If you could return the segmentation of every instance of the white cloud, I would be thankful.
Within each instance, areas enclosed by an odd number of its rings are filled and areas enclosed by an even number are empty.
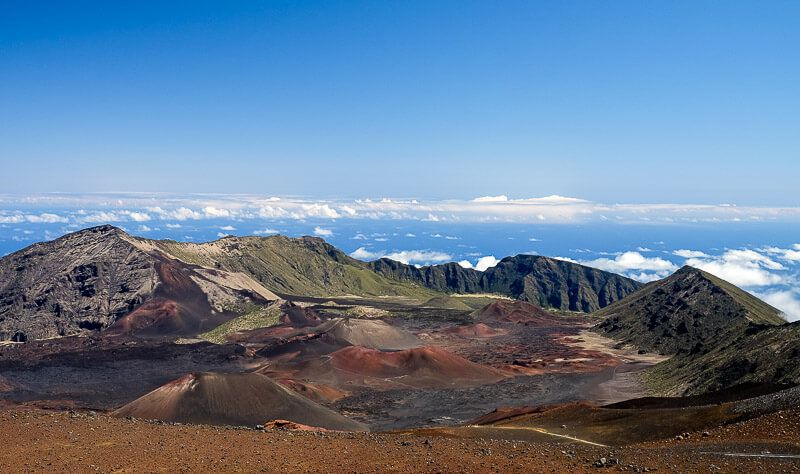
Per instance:
[[[787,249],[776,247],[768,247],[763,250],[767,253],[778,256],[777,258],[793,263],[800,262],[800,244],[794,244],[791,249]]]
[[[679,268],[676,265],[668,260],[657,257],[645,257],[641,253],[629,251],[621,254],[612,259],[610,258],[601,258],[579,262],[585,265],[620,274],[624,274],[630,278],[638,279],[644,281],[663,278],[667,276]]]
[[[796,321],[800,320],[800,294],[795,290],[788,290],[786,291],[775,291],[756,295],[771,305],[780,310],[787,321]]]
[[[300,210],[292,213],[292,217],[299,219],[303,219],[313,217],[335,219],[342,217],[338,212],[327,204],[320,204],[316,203],[314,204],[304,204],[300,206]]]
[[[25,221],[32,223],[67,223],[68,219],[59,215],[51,213],[44,213],[36,215],[25,215]]]
[[[505,195],[500,195],[496,196],[485,196],[476,198],[471,201],[473,202],[479,203],[496,202],[506,202],[510,199]]]
[[[411,233],[407,233],[406,232],[405,237],[411,238],[415,238],[416,236],[415,234]]]
[[[484,271],[488,269],[497,265],[501,261],[491,255],[479,258],[475,265],[475,269],[479,271]]]
[[[24,216],[19,214],[15,214],[17,215],[0,215],[0,223],[5,224],[13,224],[22,223],[24,220]]]
[[[684,258],[700,258],[709,257],[709,255],[701,251],[692,250],[684,249],[680,249],[672,252],[674,256],[678,256]]]
[[[199,219],[202,217],[200,213],[185,207],[179,207],[173,211],[165,213],[171,218],[177,220],[182,221],[190,219]]]
[[[364,247],[360,247],[350,254],[351,257],[363,260],[373,260],[381,258],[388,258],[406,264],[418,263],[419,264],[434,264],[452,261],[452,256],[443,252],[427,250],[406,250],[390,252],[391,253],[369,251]]]
[[[263,218],[279,218],[283,217],[287,215],[287,211],[280,207],[264,206],[259,209],[257,213],[258,217]]]
[[[586,265],[605,270],[615,272],[623,272],[631,270],[670,271],[677,270],[677,266],[670,261],[657,257],[646,257],[638,252],[629,251],[621,254],[612,259],[608,258],[600,258],[582,262]]]
[[[543,197],[535,198],[529,198],[514,200],[511,202],[520,203],[528,203],[551,204],[566,204],[585,203],[589,201],[582,199],[557,195],[551,195]]]
[[[265,229],[255,230],[253,232],[254,235],[272,235],[280,233],[279,230],[268,228]]]
[[[373,252],[368,251],[365,247],[360,247],[349,254],[351,257],[362,260],[375,260],[381,258],[381,255]]]
[[[314,228],[314,234],[320,236],[331,236],[333,235],[333,231],[329,229],[322,228],[318,226]]]
[[[176,224],[178,223],[172,224],[173,223],[168,223],[164,226],[170,229],[177,229],[182,227],[181,224]]]
[[[111,212],[99,211],[101,212],[88,213],[79,218],[78,221],[82,223],[101,224],[119,222],[123,220],[123,218],[115,213]]]
[[[699,258],[689,258],[685,264],[701,269],[721,278],[737,286],[752,287],[761,287],[786,283],[786,276],[775,271],[785,270],[784,266],[765,255],[750,249],[735,249],[726,251],[720,256],[715,256]]]
[[[313,218],[385,219],[487,223],[504,222],[553,224],[598,222],[608,220],[621,224],[650,223],[670,224],[708,222],[800,222],[800,207],[763,207],[708,204],[607,204],[558,195],[520,199],[512,199],[505,195],[479,197],[472,200],[419,201],[412,199],[313,201],[299,199],[241,195],[192,195],[188,196],[155,194],[70,194],[60,195],[0,196],[0,205],[7,209],[12,204],[37,205],[42,212],[51,213],[65,209],[76,209],[61,217],[72,223],[101,222],[99,213],[117,216],[104,222],[131,221],[142,222],[148,219],[179,220],[211,218],[262,219],[302,219]],[[0,212],[0,223],[19,223],[27,221],[23,210]],[[124,211],[124,209],[144,209],[148,212]],[[800,247],[786,250],[800,251]]]
[[[142,222],[151,220],[151,216],[149,214],[140,212],[129,211],[127,213],[131,219],[132,220],[136,222]]]
[[[230,237],[230,234],[225,233],[221,232],[218,232],[217,235],[218,238],[221,238]]]
[[[457,262],[461,267],[466,268],[474,269],[480,271],[484,271],[488,269],[497,265],[501,261],[494,257],[495,256],[489,256],[485,256],[478,259],[474,266],[469,260],[462,260]]]
[[[368,240],[368,239],[365,235],[361,233],[358,233],[354,236],[350,238],[353,240]]]
[[[206,217],[215,218],[231,217],[231,211],[227,209],[222,209],[212,206],[207,206],[203,208],[203,212]]]
[[[643,283],[648,283],[652,281],[660,280],[667,276],[667,275],[662,272],[650,272],[652,273],[644,272],[640,272],[638,273],[629,273],[627,276],[632,279],[636,280]]]
[[[234,226],[230,225],[227,225],[220,227],[220,230],[227,231],[235,231],[236,229]]]
[[[424,250],[406,250],[387,254],[384,257],[404,263],[418,263],[425,264],[446,262],[452,260],[452,256],[443,252]]]
[[[146,225],[139,225],[137,229],[138,232],[149,232],[154,230]]]

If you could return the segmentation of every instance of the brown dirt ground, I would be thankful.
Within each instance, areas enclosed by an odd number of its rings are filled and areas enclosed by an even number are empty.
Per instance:
[[[372,472],[595,472],[594,463],[602,457],[619,459],[621,464],[599,470],[613,472],[649,469],[662,472],[800,472],[800,460],[783,458],[748,458],[723,456],[719,452],[762,452],[767,445],[777,454],[782,448],[796,453],[800,442],[800,410],[792,410],[711,431],[710,436],[692,436],[689,440],[648,443],[620,448],[599,447],[574,444],[530,443],[515,441],[463,439],[393,434],[293,432],[289,431],[261,431],[219,427],[161,424],[80,413],[56,412],[27,407],[14,407],[0,413],[0,470],[7,472]],[[759,443],[766,436],[768,444]]]

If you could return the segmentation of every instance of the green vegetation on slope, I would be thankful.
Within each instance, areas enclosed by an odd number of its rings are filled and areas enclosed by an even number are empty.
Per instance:
[[[451,296],[444,295],[433,297],[421,305],[430,308],[452,309],[454,310],[471,311],[473,308],[466,304],[462,299],[453,297]]]
[[[374,296],[396,296],[407,297],[422,302],[436,296],[437,292],[410,282],[399,282],[378,274],[369,269],[365,263],[352,258],[318,238],[306,237],[294,239],[278,235],[267,237],[230,237],[211,242],[198,244],[169,241],[149,241],[152,245],[166,253],[186,262],[213,268],[218,268],[233,272],[241,272],[250,276],[272,291],[283,294],[321,297],[341,295]]]
[[[758,324],[781,325],[786,322],[780,315],[780,311],[762,300],[732,284],[714,275],[704,271],[695,269],[707,279],[722,289],[727,293],[746,309],[748,319],[752,322]]]
[[[221,344],[226,342],[226,336],[241,331],[249,330],[274,326],[278,324],[282,313],[281,305],[283,302],[279,301],[268,306],[257,308],[218,326],[213,329],[198,336],[200,338],[216,344]]]
[[[680,354],[645,371],[642,376],[647,385],[657,393],[672,395],[697,394],[725,388],[745,382],[800,383],[800,323],[789,323],[779,326],[754,326],[738,336],[723,340],[706,354]]]

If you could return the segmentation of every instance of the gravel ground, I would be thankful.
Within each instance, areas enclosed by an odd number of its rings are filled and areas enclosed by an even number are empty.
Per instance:
[[[771,457],[733,457],[720,453],[800,453],[800,410],[786,411],[683,439],[618,448],[597,447],[575,444],[530,443],[510,441],[447,438],[392,434],[268,431],[202,426],[157,424],[143,421],[111,418],[101,414],[54,412],[28,408],[14,408],[0,413],[0,464],[5,472],[318,472],[600,472],[800,472],[800,459]]]

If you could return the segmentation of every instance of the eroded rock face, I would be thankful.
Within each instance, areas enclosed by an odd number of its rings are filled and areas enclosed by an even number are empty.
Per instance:
[[[24,341],[109,330],[111,334],[136,334],[148,336],[178,335],[191,336],[210,330],[250,308],[279,298],[247,275],[189,264],[167,255],[153,245],[153,241],[131,237],[119,229],[111,226],[100,226],[70,234],[53,241],[37,244],[0,259],[0,340]]]
[[[141,304],[158,283],[153,258],[121,237],[123,231],[111,226],[101,226],[65,236],[54,241],[36,244],[6,257],[0,262],[0,340],[23,341],[95,331],[106,327]]]

